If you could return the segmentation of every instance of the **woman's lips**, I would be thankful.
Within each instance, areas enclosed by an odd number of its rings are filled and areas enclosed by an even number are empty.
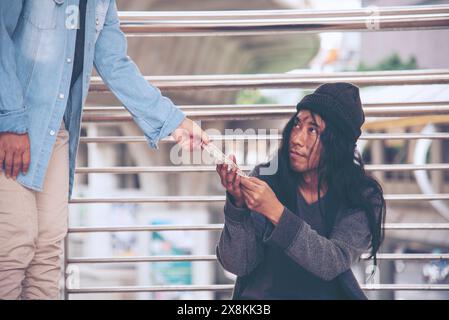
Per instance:
[[[300,153],[294,151],[290,151],[290,156],[295,159],[302,159],[306,158],[306,156]]]

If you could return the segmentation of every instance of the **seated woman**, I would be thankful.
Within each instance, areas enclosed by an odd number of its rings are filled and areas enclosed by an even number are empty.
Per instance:
[[[228,170],[227,165],[217,165],[217,171],[226,190],[227,198],[224,210],[225,222],[217,248],[217,256],[224,269],[236,275],[237,279],[233,295],[233,299],[367,299],[351,271],[351,266],[369,249],[376,265],[376,255],[383,238],[382,224],[384,220],[386,207],[382,188],[376,180],[365,173],[363,161],[356,149],[356,142],[361,133],[361,127],[365,120],[358,88],[350,83],[331,83],[322,85],[312,94],[305,96],[297,106],[297,112],[289,121],[284,129],[281,147],[273,161],[278,161],[278,170],[273,174],[264,176],[263,172],[271,163],[257,166],[249,178],[238,176],[235,170]]]

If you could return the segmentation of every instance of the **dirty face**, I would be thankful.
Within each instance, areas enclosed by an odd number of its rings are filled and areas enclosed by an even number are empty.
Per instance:
[[[322,148],[322,144],[320,140],[320,135],[324,130],[326,125],[323,119],[318,114],[313,114],[308,110],[300,110],[296,116],[290,137],[289,144],[289,155],[291,168],[295,171],[302,173],[316,169],[318,166]]]

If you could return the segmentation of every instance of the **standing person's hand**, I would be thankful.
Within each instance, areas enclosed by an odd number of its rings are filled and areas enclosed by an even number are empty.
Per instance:
[[[224,164],[217,165],[216,170],[220,176],[222,185],[226,188],[227,191],[233,198],[234,205],[241,208],[244,207],[245,203],[242,192],[240,186],[241,177],[237,174],[236,169],[232,169],[228,171],[228,165]],[[231,155],[231,158],[234,163],[236,163],[235,155]]]
[[[241,178],[241,188],[244,198],[247,207],[252,210],[262,214],[268,218],[273,224],[277,224],[284,211],[284,207],[278,199],[276,195],[269,185],[265,182],[255,177],[250,177],[246,178]]]
[[[174,130],[171,134],[177,143],[181,145],[185,149],[191,151],[195,149],[201,149],[201,144],[209,144],[209,138],[207,134],[194,122],[186,117],[177,129]]]
[[[15,180],[21,170],[23,174],[26,174],[29,168],[30,160],[30,144],[28,134],[17,134],[5,132],[6,133],[0,133],[0,170],[4,170],[5,176],[8,178],[12,177]]]

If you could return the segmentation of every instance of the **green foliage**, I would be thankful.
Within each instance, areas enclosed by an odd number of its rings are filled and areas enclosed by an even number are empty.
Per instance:
[[[250,104],[272,104],[276,102],[272,99],[265,97],[257,90],[243,90],[238,93],[236,100],[236,103],[239,104],[245,105]]]
[[[358,65],[357,71],[382,71],[403,70],[412,70],[418,68],[416,58],[412,56],[407,61],[403,61],[397,53],[395,53],[381,61],[377,64],[373,66],[368,66],[362,62]]]

